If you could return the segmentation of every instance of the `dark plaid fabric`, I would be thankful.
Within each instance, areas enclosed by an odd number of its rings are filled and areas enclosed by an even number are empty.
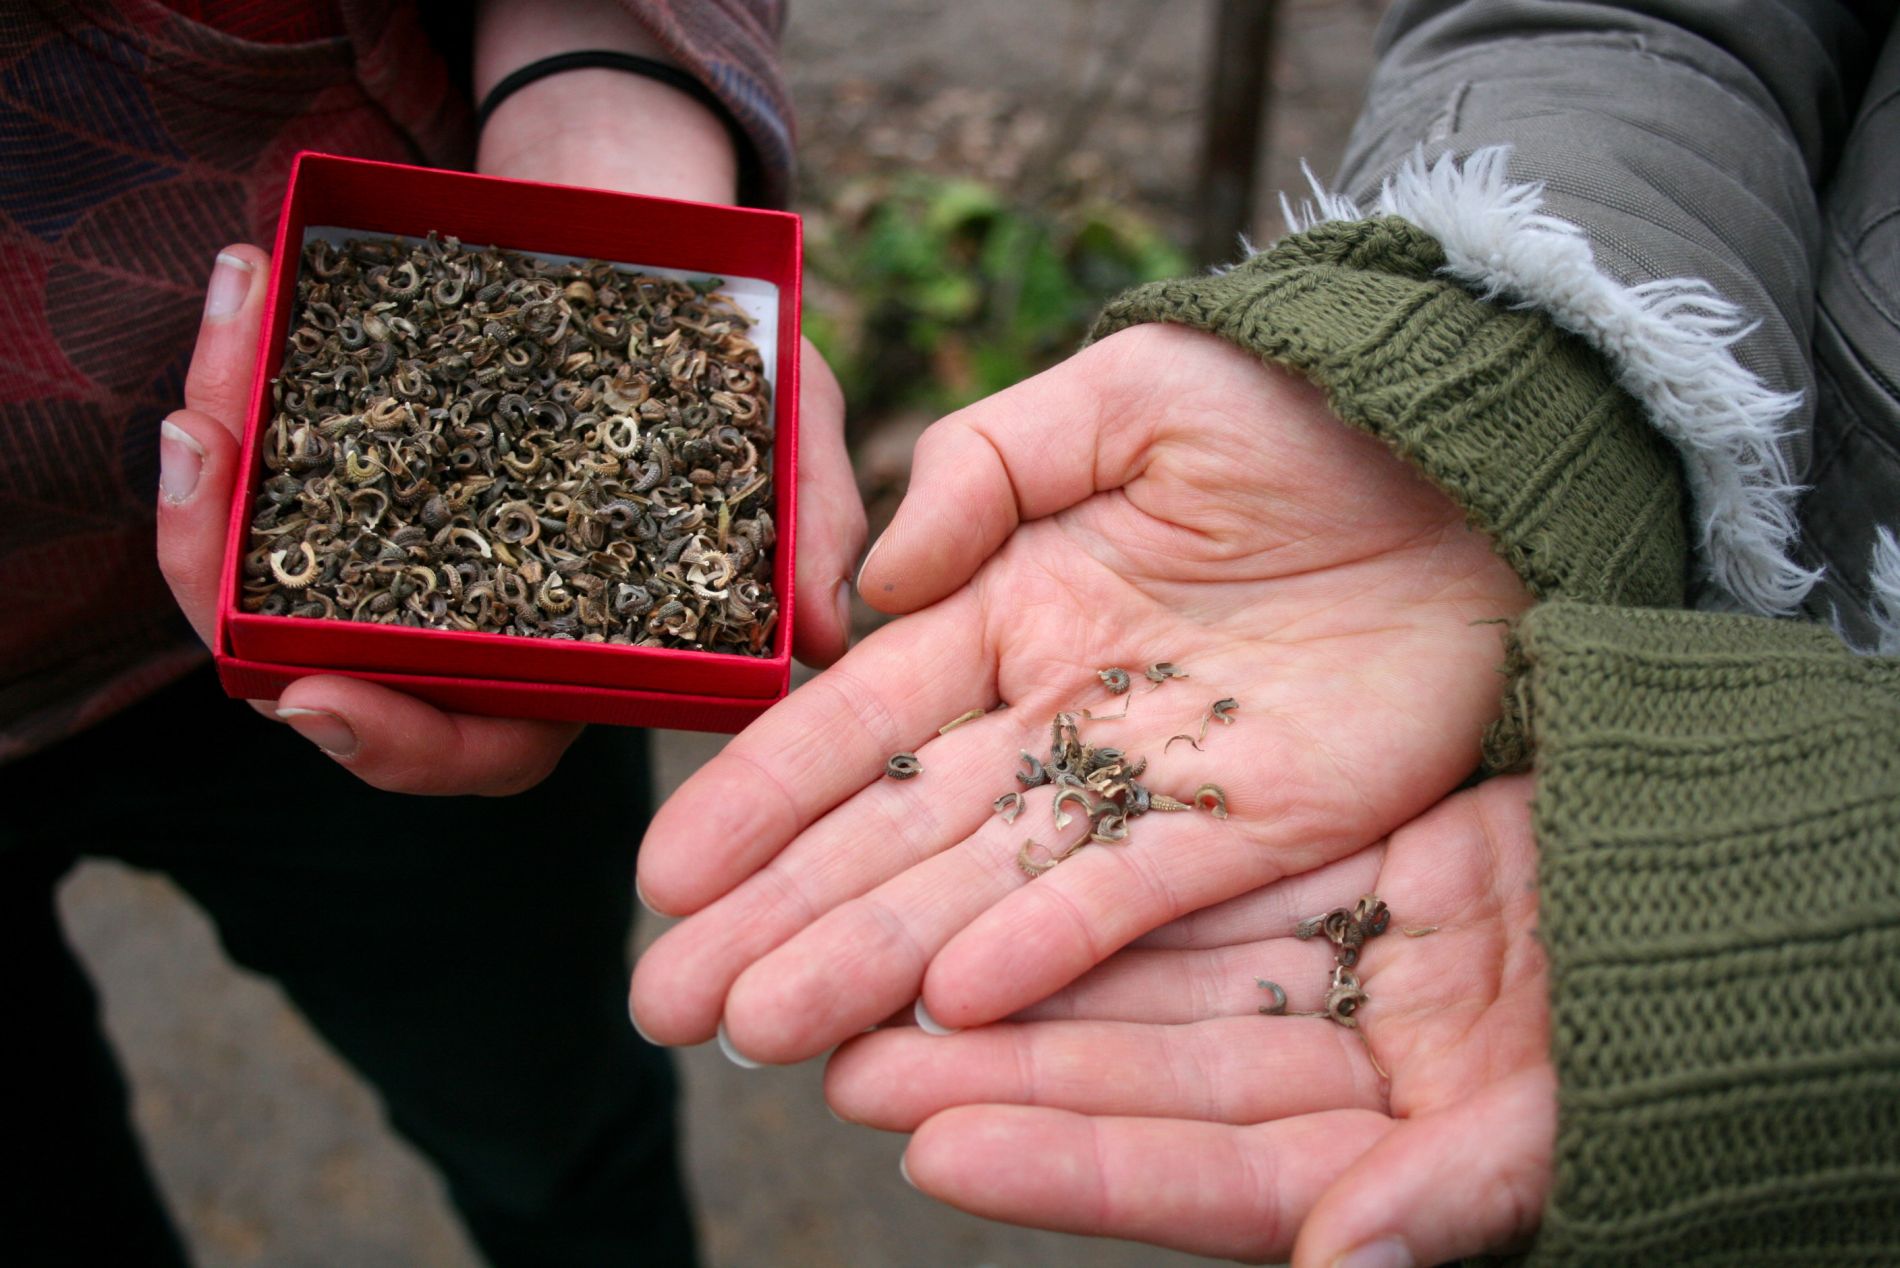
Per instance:
[[[190,6],[221,29],[149,0],[32,0],[0,6],[0,595],[0,762],[27,753],[96,722],[204,659],[153,562],[158,421],[178,405],[213,255],[229,241],[271,242],[291,159],[304,148],[427,165],[465,166],[472,156],[471,110],[409,4],[351,0],[302,7],[260,0]],[[723,97],[756,144],[769,195],[781,201],[789,184],[791,147],[786,94],[776,65],[779,0],[627,0],[629,7],[686,66]]]

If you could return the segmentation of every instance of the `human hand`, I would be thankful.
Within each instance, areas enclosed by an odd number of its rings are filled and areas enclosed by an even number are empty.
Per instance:
[[[184,614],[207,646],[212,646],[225,543],[240,462],[240,439],[248,406],[269,273],[269,254],[254,246],[233,245],[219,254],[184,390],[185,405],[160,424],[161,487],[157,507],[157,560]],[[286,722],[372,786],[401,792],[505,794],[530,787],[545,776],[580,729],[574,725],[454,715],[376,684],[321,674],[292,682],[274,704],[257,702],[258,711]]]
[[[906,1175],[925,1193],[980,1216],[1055,1230],[1135,1239],[1211,1256],[1329,1266],[1353,1249],[1386,1243],[1373,1266],[1437,1263],[1518,1245],[1534,1231],[1550,1192],[1555,1110],[1545,958],[1538,939],[1529,777],[1509,777],[1451,797],[1380,845],[1176,921],[1109,959],[1070,988],[1005,1022],[942,1039],[910,1026],[880,1030],[841,1047],[826,1072],[826,1097],[845,1119],[914,1135],[905,1156]],[[1282,985],[1294,1011],[1319,1009],[1333,960],[1324,938],[1305,944],[1290,936],[1300,918],[1354,901],[1361,893],[1378,893],[1393,911],[1387,935],[1367,941],[1356,971],[1368,996],[1351,1030],[1323,1018],[1259,1017],[1261,977]],[[1405,938],[1403,929],[1436,926],[1430,937]]]
[[[184,612],[207,645],[212,642],[222,557],[263,313],[269,254],[253,246],[238,245],[221,252],[185,387],[185,408],[167,418],[161,437],[163,478],[157,518],[159,562]],[[500,795],[529,788],[547,775],[580,728],[570,724],[452,714],[382,686],[344,677],[317,675],[295,681],[259,712],[284,720],[365,781],[383,789],[415,793]],[[843,400],[828,367],[807,340],[801,352],[799,481],[802,515],[796,581],[795,654],[809,663],[826,664],[843,652],[848,630],[850,575],[864,536],[864,516],[843,442]],[[485,172],[701,199],[732,199],[730,141],[716,122],[709,135],[688,126],[629,132],[621,116],[616,147],[599,136],[564,133],[562,144],[506,146],[516,128],[531,136],[563,108],[559,76],[525,90],[498,112],[500,141],[484,140]],[[622,75],[632,90],[676,98],[648,109],[704,110],[670,88]],[[594,105],[612,108],[617,102],[596,92]],[[687,151],[699,143],[709,148],[697,157]]]
[[[159,565],[184,613],[207,647],[213,644],[221,568],[270,268],[269,254],[252,245],[234,245],[221,252],[185,386],[185,406],[161,424],[161,488],[156,516]],[[580,729],[578,725],[451,713],[380,685],[334,675],[312,675],[289,684],[274,704],[258,703],[259,712],[286,722],[363,780],[379,788],[407,793],[505,795],[533,786],[548,774]],[[824,507],[802,522],[796,591],[795,650],[802,659],[822,664],[842,652],[847,628],[850,569],[862,542],[864,518],[842,442],[843,398],[823,361],[807,343],[801,367],[801,505]]]
[[[920,441],[909,495],[863,569],[859,589],[874,605],[904,613],[735,739],[655,815],[639,863],[643,896],[661,912],[692,914],[640,957],[631,996],[642,1031],[661,1043],[701,1042],[724,1026],[728,1046],[755,1060],[790,1062],[814,1055],[920,999],[940,1025],[993,1022],[1058,989],[1137,936],[1186,913],[1363,849],[1441,798],[1476,766],[1481,731],[1498,706],[1499,619],[1528,603],[1523,586],[1450,501],[1374,440],[1339,423],[1312,385],[1211,336],[1175,327],[1142,326],[1103,340],[1051,371],[940,422]],[[991,815],[990,798],[1012,787],[1018,749],[1044,750],[1054,712],[1109,703],[1094,670],[1166,660],[1193,675],[1135,698],[1128,719],[1084,724],[1089,740],[1153,758],[1145,783],[1181,795],[1207,779],[1224,786],[1232,818],[1158,814],[1136,821],[1125,844],[1086,849],[1029,885],[1015,863],[1026,835],[1055,850],[1043,788],[1014,827]],[[1205,753],[1163,743],[1226,695],[1240,701],[1235,726],[1215,729]],[[916,750],[925,773],[905,783],[880,778],[889,755]],[[940,723],[1001,699],[1011,706],[937,737]]]

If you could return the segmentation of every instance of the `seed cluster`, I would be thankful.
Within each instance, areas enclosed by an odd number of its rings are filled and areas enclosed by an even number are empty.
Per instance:
[[[1025,806],[1023,791],[1050,783],[1058,788],[1053,804],[1053,824],[1059,831],[1073,822],[1072,806],[1089,820],[1090,834],[1055,854],[1032,838],[1024,841],[1015,862],[1033,880],[1091,843],[1116,843],[1127,840],[1129,821],[1148,813],[1205,810],[1220,820],[1228,817],[1225,794],[1218,785],[1203,782],[1186,801],[1154,791],[1138,781],[1148,765],[1146,758],[1132,760],[1119,748],[1095,746],[1082,741],[1081,720],[1106,721],[1127,717],[1127,701],[1121,712],[1097,717],[1088,710],[1059,712],[1051,721],[1051,746],[1046,760],[1020,750],[1023,768],[1014,775],[1023,789],[1003,793],[992,802],[992,810],[1012,825]],[[915,778],[923,769],[917,754],[903,751],[888,759],[884,776],[899,781]],[[1127,669],[1113,667],[1097,670],[1097,676],[1113,697],[1128,695],[1133,679]],[[1152,692],[1174,678],[1190,677],[1170,662],[1160,662],[1144,670]],[[1202,735],[1210,718],[1231,725],[1239,702],[1229,698],[1214,703],[1203,716]],[[989,711],[975,707],[937,729],[940,736],[985,715]]]
[[[1139,781],[1148,764],[1147,758],[1131,759],[1119,748],[1091,745],[1082,739],[1081,719],[1112,720],[1128,716],[1126,704],[1122,712],[1097,719],[1088,711],[1058,713],[1051,721],[1051,746],[1046,760],[1021,750],[1022,769],[1015,777],[1025,790],[1051,783],[1058,789],[1052,806],[1054,827],[1059,830],[1073,823],[1072,806],[1089,820],[1090,834],[1057,853],[1050,851],[1032,838],[1026,839],[1017,856],[1017,867],[1032,878],[1043,874],[1089,844],[1113,844],[1128,839],[1129,821],[1151,812],[1175,812],[1204,809],[1220,820],[1228,817],[1224,790],[1205,782],[1185,801],[1154,791]],[[1097,671],[1097,677],[1112,695],[1127,695],[1133,680],[1127,669],[1112,667]],[[995,799],[991,809],[1012,824],[1024,806],[1021,790],[1008,792]],[[1155,689],[1171,679],[1189,677],[1169,662],[1150,665],[1144,673]],[[1230,722],[1236,703],[1225,700],[1222,720]]]
[[[1385,933],[1391,921],[1387,903],[1372,894],[1365,894],[1351,909],[1340,907],[1301,921],[1294,930],[1294,936],[1303,941],[1322,935],[1334,946],[1335,965],[1327,990],[1324,1009],[1316,1012],[1287,1014],[1287,997],[1280,985],[1265,979],[1255,979],[1258,986],[1270,993],[1273,1002],[1258,1009],[1268,1015],[1324,1016],[1346,1027],[1357,1028],[1357,1014],[1368,998],[1354,971],[1365,941]],[[1429,929],[1421,931],[1406,930],[1409,937],[1433,931]]]
[[[242,607],[250,612],[587,641],[766,655],[779,610],[771,582],[773,548],[770,390],[745,317],[712,278],[685,282],[644,275],[598,261],[556,264],[431,234],[421,244],[380,238],[305,244],[289,343],[263,442],[266,470],[243,563]]]

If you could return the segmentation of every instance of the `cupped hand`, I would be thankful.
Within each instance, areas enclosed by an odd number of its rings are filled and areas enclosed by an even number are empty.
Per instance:
[[[255,246],[233,245],[219,254],[186,383],[185,406],[161,423],[161,484],[157,513],[157,555],[174,596],[201,639],[211,646],[223,557],[268,283],[270,256]],[[333,675],[313,675],[289,684],[275,703],[258,702],[259,712],[286,722],[368,784],[407,793],[503,795],[530,787],[546,776],[581,728],[572,724],[454,714],[380,685]],[[828,663],[844,650],[850,569],[863,537],[863,516],[844,447],[842,395],[823,360],[807,343],[801,363],[800,475],[803,505],[819,508],[805,518],[798,566],[795,652],[812,663]]]
[[[1523,586],[1450,501],[1374,440],[1340,423],[1313,386],[1206,334],[1151,325],[1108,337],[1053,370],[936,424],[919,442],[909,496],[860,573],[860,592],[885,611],[906,612],[749,728],[678,791],[652,822],[639,863],[643,895],[658,911],[691,915],[648,950],[637,967],[631,998],[642,1031],[661,1043],[703,1042],[724,1024],[728,1047],[752,1059],[785,1063],[814,1055],[920,999],[935,1023],[958,1028],[1000,1019],[1060,988],[1134,938],[1186,913],[1355,852],[1430,806],[1470,773],[1499,697],[1500,619],[1528,603]],[[1051,717],[1060,710],[1116,711],[1095,671],[1127,666],[1137,679],[1127,718],[1083,722],[1084,739],[1152,759],[1144,783],[1185,800],[1203,781],[1222,786],[1232,816],[1157,813],[1132,821],[1125,843],[1086,847],[1031,883],[1016,864],[1027,837],[1056,854],[1078,835],[1054,829],[1049,789],[1034,790],[1013,826],[991,812],[991,799],[1015,786],[1019,750],[1047,752]],[[1233,725],[1211,727],[1202,752],[1169,736],[1196,732],[1209,704],[1227,696],[1239,702]],[[902,783],[882,777],[888,757],[916,752],[923,774]],[[1165,660],[1190,674],[1150,690],[1141,667]],[[1000,702],[1010,705],[940,735],[944,722]]]
[[[1007,1022],[943,1038],[898,1026],[850,1041],[830,1061],[826,1096],[843,1118],[912,1133],[905,1173],[924,1192],[980,1216],[1057,1230],[1129,1238],[1209,1255],[1321,1267],[1360,1247],[1380,1246],[1372,1265],[1429,1264],[1518,1245],[1534,1231],[1550,1190],[1555,1111],[1545,959],[1535,935],[1537,905],[1528,777],[1506,777],[1450,798],[1382,844],[1179,920],[1111,958],[1071,987]],[[1299,919],[1353,902],[1376,892],[1392,911],[1387,934],[1367,941],[1357,971],[1367,997],[1351,1030],[1324,1018],[1258,1015],[1262,977],[1283,986],[1293,1011],[1320,1009],[1334,959],[1324,938],[1302,943],[1291,935]]]
[[[157,510],[157,552],[160,566],[183,612],[206,645],[212,646],[226,536],[239,473],[241,438],[248,406],[268,283],[270,255],[253,245],[233,245],[219,253],[185,387],[185,406],[161,423],[161,484]],[[532,786],[545,776],[580,729],[574,725],[456,715],[375,684],[318,674],[289,684],[276,702],[255,702],[260,713],[284,721],[372,786],[402,792],[504,794]]]

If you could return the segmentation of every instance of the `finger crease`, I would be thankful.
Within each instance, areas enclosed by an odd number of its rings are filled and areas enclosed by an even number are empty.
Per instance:
[[[723,756],[747,765],[777,797],[784,819],[781,831],[775,834],[784,836],[788,839],[802,830],[806,825],[800,809],[800,803],[790,787],[771,766],[754,758],[742,750],[728,748]]]
[[[1099,943],[1094,925],[1074,897],[1055,886],[1039,887],[1035,890],[1066,917],[1085,948],[1090,965],[1099,964],[1108,954]]]
[[[910,922],[904,919],[884,901],[871,895],[866,895],[858,900],[864,904],[867,912],[876,922],[887,941],[896,945],[900,952],[908,954],[910,963],[920,975],[927,968],[931,955],[917,939],[910,927]]]

